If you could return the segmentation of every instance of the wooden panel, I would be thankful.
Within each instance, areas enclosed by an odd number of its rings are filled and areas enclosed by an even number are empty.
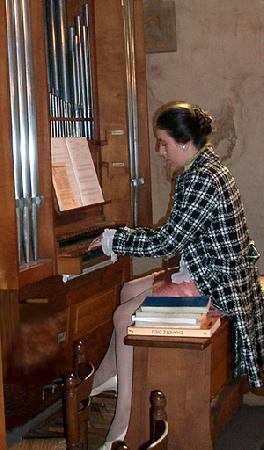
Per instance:
[[[121,257],[116,263],[105,268],[77,278],[66,284],[66,302],[70,307],[71,311],[70,336],[70,341],[73,342],[81,338],[84,344],[86,351],[86,356],[98,367],[108,347],[113,328],[112,317],[113,311],[119,302],[119,296],[121,288],[124,282],[129,280],[130,274],[130,259],[126,257]]]
[[[65,367],[65,354],[66,348],[69,343],[69,329],[70,311],[68,307],[63,310],[51,312],[49,304],[20,304],[21,323],[18,329],[16,346],[12,355],[12,366],[10,370],[9,376],[17,378],[18,373],[25,383],[27,379],[36,380],[40,384],[44,384],[52,378],[58,377],[64,373]],[[63,332],[64,338],[61,337]]]
[[[80,302],[89,295],[90,296],[98,295],[98,292],[104,291],[110,289],[114,286],[120,286],[130,278],[130,266],[131,262],[129,257],[120,257],[116,263],[82,276],[77,277],[66,284],[67,292],[67,303],[71,304]]]
[[[211,378],[211,396],[213,397],[219,390],[223,385],[229,382],[232,375],[232,363],[233,359],[232,346],[232,341],[231,322],[227,319],[222,319],[221,328],[212,336],[212,360],[211,365],[212,369]]]
[[[57,270],[58,274],[72,274],[81,275],[83,270],[83,269],[87,268],[92,267],[96,264],[99,264],[106,261],[109,261],[109,257],[105,255],[98,256],[98,257],[94,259],[92,257],[90,260],[84,261],[81,256],[59,255],[57,261],[57,265],[58,263]]]
[[[77,339],[82,336],[86,334],[88,329],[90,333],[97,327],[102,325],[106,322],[111,321],[112,323],[112,315],[113,311],[116,306],[116,289],[113,289],[99,293],[98,295],[92,298],[87,298],[82,302],[77,304],[75,308],[74,331],[74,339]]]
[[[19,324],[19,314],[18,295],[18,291],[0,291],[0,325],[2,345],[3,369],[5,376],[8,370],[8,366],[11,362],[17,340],[17,336]]]
[[[203,338],[180,338],[172,336],[160,336],[130,335],[125,336],[125,343],[129,345],[144,347],[171,348],[169,347],[176,348],[189,349],[198,350],[202,350],[211,344],[211,340]]]
[[[80,275],[82,270],[81,262],[81,258],[76,256],[77,257],[63,256],[58,256],[57,261],[57,273],[62,275],[63,274],[75,274]]]
[[[134,24],[135,32],[135,49],[136,65],[137,87],[138,99],[139,129],[139,175],[145,179],[144,185],[139,187],[139,209],[138,213],[140,226],[149,226],[153,225],[152,206],[151,179],[150,166],[149,140],[148,119],[147,89],[146,68],[146,59],[144,41],[143,1],[134,0],[134,10],[135,20]],[[150,149],[150,151],[154,151],[154,149]]]
[[[133,392],[132,409],[126,441],[131,448],[138,448],[142,442],[148,439],[149,433],[149,395],[152,390],[159,389],[163,391],[167,399],[167,411],[169,426],[169,450],[188,450],[194,448],[206,450],[212,450],[210,431],[210,346],[202,350],[195,350],[175,348],[162,349],[158,348],[134,347]],[[165,370],[160,370],[161,366]]]
[[[243,400],[243,379],[241,378],[235,382],[237,383],[231,383],[223,385],[218,394],[214,399],[212,403],[211,418],[211,427],[212,437],[214,441],[224,429],[227,424],[241,405]]]
[[[3,389],[3,378],[2,361],[1,340],[0,341],[0,446],[1,450],[6,450],[6,438],[5,419],[4,398]]]
[[[11,124],[11,117],[9,91],[9,83],[8,64],[6,18],[5,1],[0,2],[0,21],[1,37],[0,56],[1,60],[0,69],[0,120],[1,124],[0,143],[0,201],[1,205],[0,212],[0,231],[1,241],[0,264],[0,285],[3,290],[8,287],[15,288],[18,284],[18,266],[16,230],[16,222],[14,196],[13,166],[12,153]]]
[[[19,272],[19,287],[21,288],[26,285],[29,284],[35,283],[50,276],[54,271],[54,262],[50,259],[48,260],[39,260],[38,263],[32,264],[29,269],[29,267],[22,267]]]
[[[109,346],[110,339],[112,334],[113,328],[112,322],[109,321],[103,325],[96,328],[89,334],[89,329],[85,336],[82,336],[82,341],[84,345],[86,357],[91,361],[92,361],[96,368],[98,367],[102,360]]]
[[[107,136],[108,145],[103,148],[102,159],[105,164],[104,174],[104,191],[107,197],[112,198],[111,206],[105,208],[106,217],[121,222],[129,223],[131,219],[130,210],[130,181],[127,117],[126,71],[124,49],[124,30],[122,4],[119,0],[108,2],[95,0],[96,53],[98,84],[98,92],[101,138]],[[139,175],[145,178],[145,184],[139,187],[139,225],[152,225],[152,211],[148,130],[148,121],[146,91],[146,76],[143,23],[143,6],[142,1],[135,1],[134,5],[135,21],[135,53],[137,68],[137,77],[139,140]],[[112,130],[124,130],[124,135],[119,136],[111,136]],[[100,14],[103,8],[105,14]],[[109,18],[106,23],[105,17]]]
[[[103,0],[96,0],[94,3],[95,17],[95,36],[96,68],[99,113],[100,121],[100,139],[107,139],[107,145],[102,148],[103,173],[103,191],[106,199],[111,199],[111,204],[105,207],[106,220],[129,224],[131,219],[130,202],[129,161],[127,127],[126,94],[126,83],[122,6],[120,0],[114,0],[106,2]],[[122,130],[123,134],[118,136],[111,136],[112,130]]]
[[[39,378],[48,380],[53,377],[71,370],[73,341],[78,338],[85,339],[87,343],[87,349],[95,347],[97,360],[101,360],[108,345],[112,327],[112,316],[113,310],[119,301],[119,294],[122,284],[129,278],[130,259],[123,257],[115,264],[88,274],[76,278],[66,283],[62,282],[61,277],[51,277],[34,284],[24,286],[16,295],[12,308],[7,309],[7,300],[2,305],[2,331],[5,337],[5,354],[9,356],[9,375],[14,374],[19,365],[20,373],[32,375],[39,373]],[[62,331],[66,333],[66,340],[58,342],[59,335]],[[78,315],[78,324],[76,330],[76,311]],[[41,304],[42,299],[48,302]],[[18,294],[19,296],[19,311],[18,308]],[[12,345],[16,347],[12,352]],[[47,363],[52,359],[52,364]],[[31,357],[32,347],[34,350]]]

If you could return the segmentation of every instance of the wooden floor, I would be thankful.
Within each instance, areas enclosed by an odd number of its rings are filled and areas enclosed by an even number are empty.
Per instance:
[[[96,450],[104,441],[115,411],[116,399],[114,392],[104,392],[102,395],[92,398],[91,408],[88,426],[89,442],[89,450]],[[24,438],[8,449],[12,450],[65,450],[66,448],[65,441],[63,437],[62,415],[60,412],[60,431],[57,429],[56,437],[48,438],[51,429],[55,430],[54,423],[52,420],[45,422],[44,426],[47,432],[45,435],[45,430],[37,436],[37,432],[28,433],[32,438]],[[264,406],[264,388],[256,390],[253,390],[244,395],[244,403],[254,405]]]
[[[89,450],[95,450],[103,443],[115,411],[116,399],[113,393],[107,392],[98,397],[94,397],[92,401],[90,416],[88,427],[89,439]],[[66,448],[64,437],[58,437],[56,438],[48,438],[42,439],[38,438],[24,439],[11,447],[10,450],[65,450]],[[244,394],[243,403],[250,406],[264,406],[264,394],[263,390],[259,390],[257,396],[251,392]],[[54,426],[54,421],[51,420],[46,428],[47,432],[55,429],[58,425]],[[61,436],[63,432],[61,427]],[[35,433],[39,432],[37,429]]]
[[[106,393],[92,399],[92,403],[88,427],[89,441],[89,450],[96,450],[104,441],[114,414],[116,402],[115,394],[111,393]],[[25,438],[11,447],[10,450],[66,450],[65,439],[62,437],[42,438],[37,437],[33,438]],[[63,435],[63,428],[59,429],[58,424],[54,425],[54,420],[52,420],[46,425],[47,434],[56,428],[59,434]],[[41,426],[36,431],[36,435],[41,434]]]
[[[12,449],[17,450],[64,450],[66,449],[65,440],[60,438],[54,438],[50,439],[37,439],[29,440],[27,439],[22,441],[11,447]]]

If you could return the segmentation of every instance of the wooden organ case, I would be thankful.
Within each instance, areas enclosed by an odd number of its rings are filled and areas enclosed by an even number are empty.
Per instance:
[[[135,0],[88,0],[90,70],[93,101],[92,119],[80,115],[68,120],[59,113],[51,116],[48,72],[47,68],[46,19],[46,6],[56,2],[56,8],[64,5],[63,16],[69,28],[82,12],[84,0],[48,0],[8,0],[0,4],[1,44],[0,87],[0,111],[1,123],[0,146],[1,189],[0,226],[1,231],[0,274],[0,315],[7,425],[9,421],[9,409],[19,408],[19,404],[14,405],[10,387],[35,386],[36,403],[30,398],[28,407],[32,416],[40,409],[43,384],[72,370],[72,348],[75,340],[82,338],[89,358],[98,366],[107,348],[112,330],[112,313],[118,303],[121,285],[131,277],[129,257],[120,257],[114,265],[101,254],[88,255],[86,251],[89,241],[101,233],[102,229],[120,224],[132,225],[135,218],[131,197],[136,196],[136,225],[147,226],[152,224],[149,166],[145,64],[143,29],[143,2]],[[51,179],[51,131],[58,123],[84,126],[92,123],[93,131],[87,138],[106,202],[67,211],[58,210]],[[35,143],[37,158],[37,186],[24,187],[26,169],[20,167],[22,174],[18,175],[20,162],[14,149],[14,113],[23,118],[23,100],[15,97],[14,89],[25,91],[27,100],[34,95]],[[16,39],[10,40],[10,30],[18,30],[10,18],[10,8],[13,4],[13,20],[20,21],[19,14],[26,14],[28,22],[24,30],[25,49],[28,41],[32,48],[22,64],[17,55],[19,44]],[[135,107],[138,144],[138,167],[133,174],[130,148],[131,142],[130,128],[135,126]],[[10,73],[12,69],[11,51],[16,54],[17,79],[13,79]],[[19,121],[17,149],[22,152],[23,126]],[[131,26],[133,31],[132,50],[128,51],[126,38],[131,40]],[[31,119],[29,106],[26,128]],[[31,75],[32,89],[26,84]],[[28,161],[30,167],[33,157],[29,154]],[[20,76],[24,69],[26,82]],[[133,189],[142,183],[135,195]],[[129,112],[132,107],[132,126]],[[136,96],[132,95],[136,85]]]

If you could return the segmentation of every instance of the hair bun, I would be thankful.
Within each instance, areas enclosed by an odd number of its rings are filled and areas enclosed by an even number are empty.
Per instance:
[[[211,116],[206,111],[201,108],[197,106],[196,105],[193,109],[194,115],[197,121],[197,125],[199,126],[200,132],[202,135],[207,136],[212,132],[212,124],[213,120]]]

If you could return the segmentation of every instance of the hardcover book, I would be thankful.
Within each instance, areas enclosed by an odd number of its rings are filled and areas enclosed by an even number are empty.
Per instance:
[[[153,311],[149,311],[147,310],[141,311],[139,307],[134,313],[136,317],[148,318],[151,317],[164,318],[171,317],[180,318],[182,317],[192,319],[199,319],[202,317],[204,317],[205,313],[201,312],[194,312],[184,311],[180,310],[175,312],[176,311],[163,312],[165,311],[159,310],[162,308],[157,308]]]
[[[166,327],[158,326],[152,327],[136,326],[134,325],[128,326],[127,331],[128,334],[140,335],[157,336],[185,337],[209,338],[214,334],[216,330],[220,327],[221,321],[220,317],[206,317],[198,328],[194,327],[181,327],[183,328],[175,327]]]
[[[134,322],[133,322],[135,327],[147,327],[158,328],[162,327],[171,328],[193,328],[191,329],[197,328],[195,329],[200,328],[200,324],[198,323],[192,323],[194,324],[183,322],[178,322],[178,323],[167,321],[158,321],[160,322],[154,321],[142,321],[138,320]]]
[[[185,297],[175,297],[147,296],[144,301],[140,306],[139,310],[144,311],[181,312],[191,312],[204,313],[208,312],[210,305],[210,296]]]
[[[136,325],[140,324],[145,324],[145,326],[151,326],[148,324],[153,324],[153,326],[159,326],[162,324],[170,324],[173,326],[179,326],[183,325],[192,326],[200,324],[201,320],[205,318],[206,314],[202,314],[197,317],[190,317],[182,315],[179,316],[168,313],[161,313],[156,316],[154,312],[149,316],[141,316],[140,311],[136,311],[136,313],[132,315],[132,320]]]

